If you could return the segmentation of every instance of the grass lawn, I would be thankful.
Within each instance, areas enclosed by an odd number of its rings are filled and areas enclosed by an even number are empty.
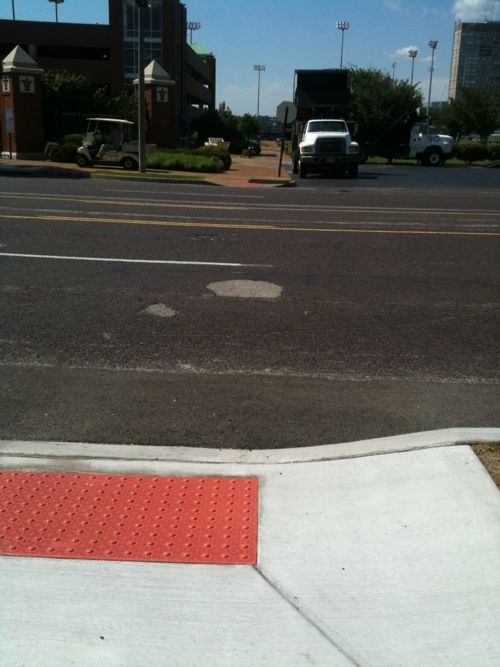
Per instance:
[[[454,158],[446,160],[445,166],[449,167],[458,166],[462,167],[469,166],[465,161]],[[366,164],[380,164],[378,165],[389,164],[386,158],[376,156],[374,157],[369,157]],[[414,159],[394,159],[392,164],[397,165],[416,165],[417,161]],[[494,161],[487,160],[473,162],[470,166],[479,167],[488,167],[494,163]]]

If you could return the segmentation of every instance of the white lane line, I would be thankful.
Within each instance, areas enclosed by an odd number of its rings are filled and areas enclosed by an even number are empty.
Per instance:
[[[36,259],[63,260],[70,261],[107,262],[147,264],[170,265],[207,266],[219,267],[254,268],[272,268],[273,265],[213,262],[174,260],[157,260],[118,258],[91,257],[73,256],[44,255],[21,253],[7,253],[1,252],[0,257],[10,257]]]

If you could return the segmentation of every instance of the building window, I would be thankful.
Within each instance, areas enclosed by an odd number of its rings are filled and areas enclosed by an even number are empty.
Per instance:
[[[148,8],[144,12],[144,46],[145,66],[154,59],[163,67],[163,54],[164,50],[163,35],[163,5],[162,0],[150,0]],[[136,78],[138,74],[138,18],[135,0],[123,0],[124,54],[124,74],[126,78]]]

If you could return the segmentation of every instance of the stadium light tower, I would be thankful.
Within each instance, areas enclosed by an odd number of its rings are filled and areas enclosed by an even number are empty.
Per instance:
[[[253,70],[258,72],[258,81],[257,102],[257,121],[259,121],[260,103],[260,82],[261,72],[266,70],[264,69],[266,69],[265,65],[261,65],[255,64],[253,68]]]
[[[190,33],[190,44],[192,44],[192,37],[193,31],[199,30],[201,28],[201,24],[200,22],[192,21],[188,21],[186,25],[188,31],[189,29]]]
[[[350,26],[349,22],[341,21],[337,21],[336,24],[337,29],[338,29],[342,32],[341,45],[340,65],[340,69],[344,68],[343,67],[343,61],[344,39],[344,32],[350,28]]]
[[[438,45],[438,40],[432,40],[428,42],[428,44],[432,51],[432,55],[430,71],[429,91],[428,95],[427,114],[427,120],[429,120],[430,109],[431,101],[431,95],[433,75],[434,67],[434,63],[435,51]]]
[[[412,49],[408,50],[408,56],[412,59],[411,78],[410,85],[413,85],[414,71],[414,67],[415,59],[418,54],[418,50],[416,49]]]
[[[64,0],[49,0],[49,2],[54,2],[55,6],[55,12],[56,22],[58,22],[58,4],[60,4],[64,2]]]

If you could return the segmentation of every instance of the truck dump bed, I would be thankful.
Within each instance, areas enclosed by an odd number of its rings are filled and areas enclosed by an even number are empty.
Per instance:
[[[351,95],[348,70],[332,69],[312,70],[295,70],[296,85],[295,87],[294,102],[297,107],[297,122],[303,122],[312,118],[344,118],[349,106]]]

